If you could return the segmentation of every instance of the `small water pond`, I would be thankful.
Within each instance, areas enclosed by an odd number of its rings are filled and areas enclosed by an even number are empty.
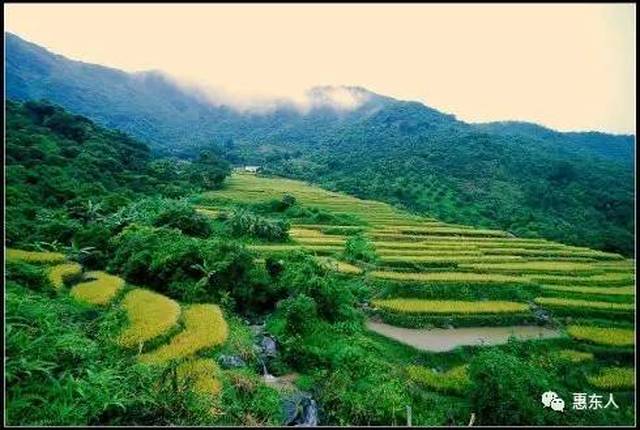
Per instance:
[[[562,336],[561,331],[537,326],[478,327],[471,327],[447,329],[436,328],[432,329],[414,329],[398,327],[375,321],[368,321],[366,326],[369,330],[424,351],[433,352],[446,352],[460,346],[486,346],[504,344],[512,336],[523,340],[557,338]]]

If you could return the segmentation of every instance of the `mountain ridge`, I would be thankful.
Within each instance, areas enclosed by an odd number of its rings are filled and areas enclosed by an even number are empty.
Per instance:
[[[633,251],[634,219],[634,173],[635,137],[594,132],[559,132],[533,123],[507,121],[478,124],[468,123],[416,101],[404,101],[371,92],[361,87],[317,87],[311,90],[312,103],[306,112],[292,103],[276,104],[270,112],[241,112],[229,106],[212,104],[201,90],[190,91],[162,73],[148,72],[130,74],[96,65],[80,65],[7,33],[7,96],[20,100],[45,98],[75,113],[82,114],[109,128],[117,128],[149,144],[156,155],[192,159],[202,150],[215,150],[233,164],[261,165],[264,171],[308,181],[360,197],[381,200],[452,222],[506,230],[525,237],[540,237],[632,255]],[[348,105],[350,109],[337,109],[335,104]]]

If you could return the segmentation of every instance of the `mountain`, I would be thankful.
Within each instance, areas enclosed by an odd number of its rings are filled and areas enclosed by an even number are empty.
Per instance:
[[[493,134],[508,136],[524,136],[544,141],[548,141],[560,146],[569,151],[589,156],[594,156],[631,164],[634,160],[634,135],[615,135],[598,132],[560,132],[532,123],[516,121],[502,121],[477,124],[473,124],[478,130]]]
[[[634,137],[597,133],[563,133],[526,122],[467,123],[418,102],[397,100],[357,87],[317,87],[310,90],[303,105],[278,99],[264,109],[239,109],[194,88],[188,88],[159,72],[128,73],[105,67],[70,60],[6,32],[6,90],[9,98],[20,100],[45,98],[108,127],[120,129],[148,143],[156,154],[193,158],[201,149],[215,149],[234,164],[261,164],[266,172],[303,179],[362,197],[382,200],[449,221],[502,229],[524,236],[542,237],[632,255],[634,239]]]

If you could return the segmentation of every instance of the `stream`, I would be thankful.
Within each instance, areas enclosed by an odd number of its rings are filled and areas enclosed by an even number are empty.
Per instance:
[[[368,321],[366,325],[368,329],[372,331],[423,351],[434,352],[446,352],[460,346],[487,346],[507,343],[509,337],[514,336],[520,340],[543,339],[554,338],[563,336],[559,330],[551,329],[538,326],[479,327],[471,327],[447,329],[436,328],[432,329],[414,329],[398,327],[375,321]]]

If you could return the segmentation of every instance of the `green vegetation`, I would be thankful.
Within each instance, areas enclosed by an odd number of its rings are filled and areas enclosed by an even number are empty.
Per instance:
[[[441,392],[457,394],[464,394],[469,388],[470,383],[469,379],[467,366],[459,366],[442,373],[438,373],[420,366],[408,366],[406,370],[410,381]]]
[[[587,378],[590,384],[598,388],[612,390],[633,389],[635,382],[635,373],[633,368],[605,368],[598,374]]]
[[[8,199],[8,212],[25,216],[8,219],[7,292],[6,370],[8,423],[14,425],[283,425],[283,403],[299,390],[309,393],[320,408],[320,425],[403,425],[407,406],[412,406],[414,426],[467,425],[473,412],[480,425],[627,425],[633,422],[634,402],[628,380],[608,368],[632,369],[634,332],[628,318],[632,313],[634,266],[626,259],[539,239],[521,239],[499,231],[480,231],[413,215],[380,202],[363,200],[296,181],[245,174],[215,179],[227,169],[209,154],[193,164],[152,157],[141,144],[44,103],[8,104],[8,153],[15,168],[7,173],[12,193],[24,193],[25,199]],[[560,337],[510,341],[504,345],[460,347],[446,352],[420,351],[368,330],[366,320],[380,318],[389,325],[412,327],[469,327],[535,324],[558,328]],[[621,409],[600,414],[556,413],[540,407],[539,395],[551,387],[563,395],[582,390],[594,381],[617,391]],[[265,354],[262,336],[251,331],[263,323],[265,334],[276,342],[276,352]],[[73,203],[56,195],[68,193]],[[95,163],[109,163],[104,172]],[[144,154],[134,166],[135,153]],[[275,379],[262,376],[266,369]]]
[[[529,123],[509,122],[470,124],[417,102],[396,100],[356,87],[338,87],[364,103],[355,110],[316,109],[303,113],[284,105],[259,115],[241,113],[226,106],[214,106],[158,73],[129,74],[95,65],[80,64],[7,34],[7,96],[22,100],[47,97],[71,110],[112,125],[152,144],[157,152],[192,157],[204,148],[214,148],[235,164],[261,165],[265,171],[314,182],[328,188],[367,198],[380,199],[445,221],[507,231],[520,236],[540,237],[630,255],[634,253],[634,137],[592,133],[562,133]],[[335,88],[318,87],[311,94],[322,102]],[[385,220],[387,213],[375,213],[379,219]]]

